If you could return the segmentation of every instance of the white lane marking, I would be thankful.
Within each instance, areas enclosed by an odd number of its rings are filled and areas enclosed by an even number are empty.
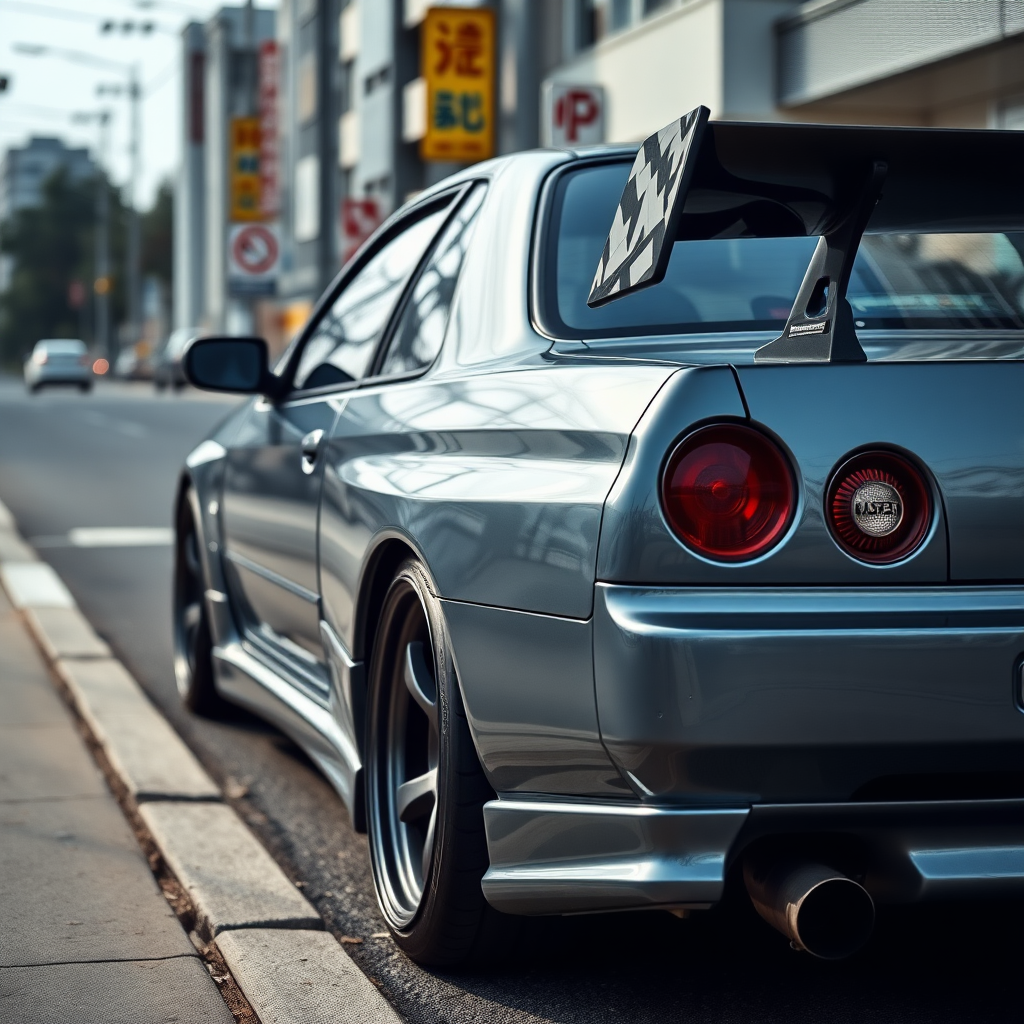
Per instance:
[[[173,544],[174,530],[166,527],[95,527],[93,528],[74,528],[68,531],[67,539],[71,546],[84,548],[107,547],[133,547],[166,546]]]

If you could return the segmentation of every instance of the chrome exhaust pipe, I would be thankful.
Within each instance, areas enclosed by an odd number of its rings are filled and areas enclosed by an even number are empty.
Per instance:
[[[744,881],[755,908],[763,919],[790,939],[793,946],[822,959],[841,959],[854,953],[867,942],[873,929],[875,912],[872,898],[861,885],[836,870],[817,863],[776,862],[748,859],[744,864]]]

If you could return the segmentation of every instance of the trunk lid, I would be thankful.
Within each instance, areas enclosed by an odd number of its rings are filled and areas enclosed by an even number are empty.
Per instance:
[[[650,585],[906,585],[1024,581],[1024,361],[838,364],[774,364],[683,368],[666,384],[636,428],[624,468],[606,503],[598,564],[598,580]],[[788,452],[798,479],[798,507],[786,538],[758,560],[730,564],[703,559],[690,552],[669,530],[659,503],[659,482],[664,460],[676,441],[700,422],[746,418],[775,437]],[[907,454],[931,475],[935,520],[921,545],[905,560],[889,565],[869,564],[847,555],[832,538],[826,518],[826,490],[833,471],[854,452],[879,446]]]
[[[934,476],[948,539],[948,581],[1020,581],[1024,574],[1024,363],[990,362],[873,363],[854,365],[745,366],[736,370],[751,419],[777,434],[794,454],[810,502],[823,517],[824,491],[831,472],[844,457],[857,448],[897,446],[914,456]]]

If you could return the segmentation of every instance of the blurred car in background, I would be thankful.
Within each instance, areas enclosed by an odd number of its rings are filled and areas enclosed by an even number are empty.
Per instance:
[[[91,360],[84,342],[76,339],[45,339],[37,342],[24,365],[24,377],[26,386],[30,393],[35,393],[45,385],[54,384],[76,385],[84,392],[91,390],[93,379]]]
[[[156,390],[161,391],[169,386],[176,390],[183,388],[187,382],[182,368],[182,355],[189,341],[203,333],[201,329],[196,327],[178,328],[170,334],[166,343],[154,358],[152,376]]]
[[[114,377],[126,380],[151,380],[154,376],[153,364],[150,345],[143,341],[132,346],[126,347],[118,355],[114,365]]]

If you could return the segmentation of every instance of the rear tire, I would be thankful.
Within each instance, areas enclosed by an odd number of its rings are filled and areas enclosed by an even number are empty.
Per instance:
[[[482,812],[484,803],[494,797],[475,752],[461,696],[444,619],[425,568],[413,558],[399,566],[384,602],[371,662],[367,716],[366,806],[372,869],[378,903],[397,944],[417,963],[447,967],[471,959],[486,960],[503,951],[518,925],[518,919],[496,912],[484,899],[480,881],[489,864]]]
[[[79,386],[80,391],[87,394],[91,392],[92,388],[92,384],[87,382],[83,382]]]
[[[226,703],[215,689],[212,658],[212,644],[205,598],[205,582],[200,554],[201,538],[196,525],[199,520],[198,499],[191,489],[179,508],[177,520],[174,577],[173,614],[174,669],[178,691],[185,706],[198,714],[208,717],[219,717],[226,710]]]

